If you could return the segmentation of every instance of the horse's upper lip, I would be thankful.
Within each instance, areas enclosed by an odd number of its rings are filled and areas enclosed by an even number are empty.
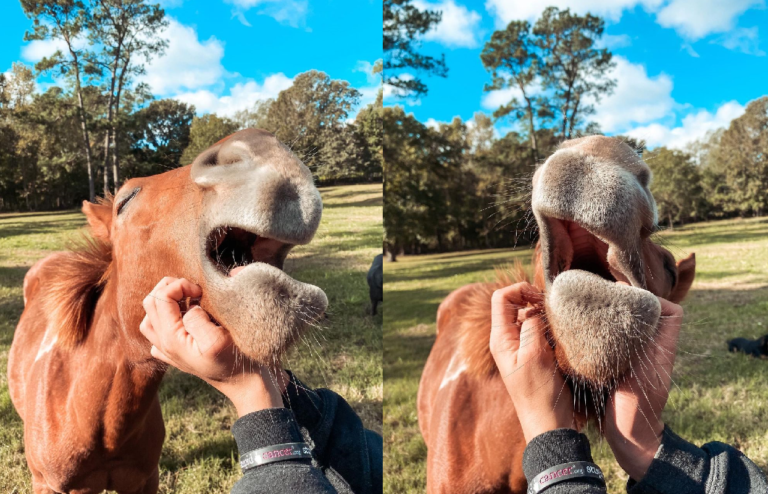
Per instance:
[[[221,273],[229,276],[237,274],[242,269],[236,269],[255,263],[265,263],[282,270],[285,258],[293,245],[261,235],[242,227],[229,225],[222,225],[211,230],[207,236],[205,249],[207,257],[211,262]]]

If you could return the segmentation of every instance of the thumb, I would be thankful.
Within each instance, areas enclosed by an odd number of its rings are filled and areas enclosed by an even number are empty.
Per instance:
[[[198,306],[195,306],[185,314],[182,320],[184,327],[194,340],[200,353],[205,354],[219,343],[226,341],[227,334],[225,330],[212,322],[207,312]]]

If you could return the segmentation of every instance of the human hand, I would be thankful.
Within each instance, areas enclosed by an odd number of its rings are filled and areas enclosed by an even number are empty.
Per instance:
[[[269,369],[252,361],[239,352],[228,332],[211,321],[207,313],[197,305],[182,317],[178,301],[188,297],[200,297],[203,293],[199,286],[185,279],[166,277],[161,280],[142,303],[147,314],[140,325],[140,331],[152,344],[151,352],[152,356],[185,372],[199,377],[227,396],[234,404],[240,416],[262,409],[283,407],[281,394],[289,378],[282,369]]]
[[[635,361],[631,372],[617,388],[607,403],[605,427],[605,436],[620,466],[636,481],[641,480],[654,458],[660,444],[664,426],[661,415],[668,399],[679,333],[682,322],[683,310],[680,306],[659,297],[662,309],[658,331],[653,344],[646,347],[643,361]]]
[[[492,326],[490,342],[490,349],[518,415],[526,442],[542,433],[559,428],[577,428],[574,418],[571,391],[556,365],[554,353],[546,338],[546,325],[537,309],[524,307],[529,303],[540,303],[544,294],[528,283],[523,282],[495,291],[492,300]]]

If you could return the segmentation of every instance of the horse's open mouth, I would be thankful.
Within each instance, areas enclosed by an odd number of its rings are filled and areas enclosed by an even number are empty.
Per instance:
[[[206,252],[209,259],[217,269],[226,276],[234,276],[253,263],[265,263],[282,270],[285,258],[293,245],[263,236],[238,227],[224,226],[213,229],[208,236],[206,244]]]
[[[626,255],[633,263],[616,262],[623,254],[616,245],[603,240],[576,222],[548,217],[542,232],[542,253],[547,280],[546,313],[559,364],[566,373],[579,380],[597,386],[609,385],[628,371],[631,359],[639,354],[646,343],[653,338],[660,314],[660,304],[654,295],[646,289],[642,261],[638,252]]]

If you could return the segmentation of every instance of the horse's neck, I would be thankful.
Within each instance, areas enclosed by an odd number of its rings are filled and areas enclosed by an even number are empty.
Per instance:
[[[149,402],[153,399],[164,374],[164,366],[150,355],[151,344],[139,333],[140,316],[124,319],[119,316],[117,306],[116,291],[108,285],[97,304],[93,322],[85,344],[88,353],[109,358],[114,365],[115,378],[118,385],[128,386],[127,392],[130,396],[129,401],[136,404]]]

